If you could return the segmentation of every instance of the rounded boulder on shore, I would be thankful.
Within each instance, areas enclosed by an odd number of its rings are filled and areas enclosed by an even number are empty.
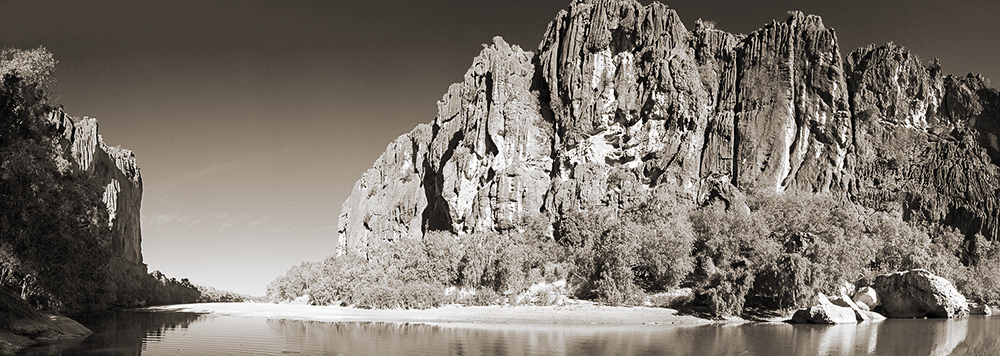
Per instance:
[[[924,269],[915,269],[878,276],[871,287],[877,292],[885,311],[886,316],[892,318],[921,318],[925,317],[952,318],[962,317],[970,314],[966,298],[946,279],[935,275]]]

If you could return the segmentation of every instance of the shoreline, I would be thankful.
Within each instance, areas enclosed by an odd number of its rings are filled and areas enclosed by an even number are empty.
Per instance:
[[[320,306],[262,303],[197,303],[149,307],[136,310],[183,312],[238,317],[278,319],[325,322],[413,323],[422,324],[458,326],[484,326],[507,325],[538,326],[549,325],[586,326],[666,326],[670,327],[741,324],[751,322],[740,318],[717,320],[708,319],[693,315],[679,314],[678,310],[666,308],[601,306],[590,303],[582,303],[560,306],[469,306],[451,305],[424,310],[404,309],[376,310],[337,306]]]

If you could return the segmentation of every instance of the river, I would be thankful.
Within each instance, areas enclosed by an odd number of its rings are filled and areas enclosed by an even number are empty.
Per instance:
[[[913,320],[891,319],[883,322],[833,326],[777,324],[716,325],[685,327],[657,326],[580,326],[546,325],[519,326],[458,324],[433,325],[398,323],[338,323],[239,317],[175,312],[122,311],[76,318],[94,331],[94,335],[75,343],[32,348],[24,351],[25,355],[81,354],[86,355],[446,355],[791,355],[813,354],[832,355],[905,355],[1000,354],[1000,317],[975,316],[956,320],[928,319]]]

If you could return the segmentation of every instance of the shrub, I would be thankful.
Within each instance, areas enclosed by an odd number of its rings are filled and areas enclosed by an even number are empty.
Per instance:
[[[779,277],[774,281],[778,290],[785,290],[779,297],[779,305],[761,305],[765,307],[792,307],[813,299],[810,290],[834,290],[844,282],[856,280],[869,266],[874,250],[872,239],[866,235],[856,208],[851,202],[840,200],[824,194],[788,193],[782,195],[762,194],[751,196],[749,203],[754,212],[770,231],[769,238],[780,246],[781,253],[767,263],[772,270],[771,277]],[[793,274],[789,269],[797,271]]]
[[[694,300],[694,291],[690,288],[681,288],[655,294],[648,295],[644,301],[644,305],[655,307],[676,307],[688,305],[690,303]]]
[[[926,232],[905,222],[901,219],[882,212],[878,212],[869,217],[870,235],[874,238],[875,248],[872,264],[872,269],[880,273],[891,273],[897,271],[924,267],[930,259],[929,251],[931,240]]]
[[[715,315],[722,316],[737,314],[741,311],[757,270],[767,261],[774,259],[777,252],[776,244],[767,240],[768,232],[765,226],[751,215],[739,212],[730,212],[725,210],[721,203],[704,207],[692,215],[692,222],[698,238],[694,248],[694,253],[697,263],[694,274],[695,286]]]
[[[596,297],[608,303],[629,305],[640,304],[646,292],[660,291],[676,287],[694,268],[693,257],[691,253],[695,238],[694,231],[688,218],[690,206],[672,199],[654,196],[615,216],[612,210],[605,208],[597,208],[568,214],[559,224],[560,243],[567,247],[568,260],[575,263],[571,281],[581,286],[578,295],[582,297]]]
[[[476,291],[476,293],[465,299],[459,300],[466,305],[475,306],[503,305],[508,299],[494,290],[489,288],[485,288]]]
[[[1000,257],[996,256],[992,256],[982,261],[970,269],[967,282],[959,287],[960,291],[972,300],[977,300],[981,302],[996,305],[1000,304]]]
[[[746,300],[746,296],[754,282],[755,276],[748,268],[742,267],[726,269],[712,275],[705,286],[702,287],[703,293],[708,299],[708,305],[712,311],[717,316],[739,315],[742,311]]]
[[[668,290],[675,287],[694,270],[694,259],[692,252],[696,238],[689,216],[691,209],[686,203],[654,197],[650,202],[640,205],[639,209],[626,212],[626,217],[620,227],[625,236],[630,236],[638,241],[638,260],[633,270],[636,282],[647,292]]]
[[[423,240],[423,251],[426,258],[422,260],[420,279],[429,281],[433,281],[445,285],[453,285],[457,283],[459,278],[459,271],[463,254],[462,247],[458,240],[455,236],[449,233],[438,231],[431,231],[426,234]]]

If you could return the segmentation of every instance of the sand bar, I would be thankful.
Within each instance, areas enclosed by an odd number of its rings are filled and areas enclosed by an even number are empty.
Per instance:
[[[675,309],[662,308],[601,306],[588,303],[562,306],[479,306],[475,307],[451,306],[422,310],[393,309],[389,310],[374,310],[335,306],[319,306],[263,303],[199,303],[150,307],[142,310],[201,313],[228,316],[330,322],[375,322],[474,325],[500,325],[504,324],[523,325],[605,325],[695,326],[713,324],[719,322],[690,315],[681,315]]]

